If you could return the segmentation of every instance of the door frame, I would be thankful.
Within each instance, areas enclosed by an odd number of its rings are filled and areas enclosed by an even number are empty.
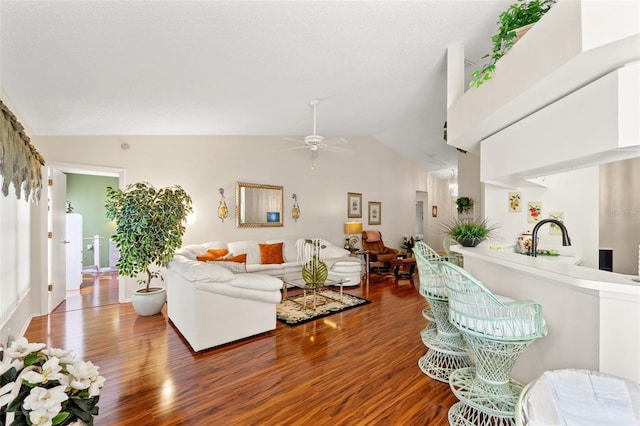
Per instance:
[[[114,177],[118,177],[118,185],[120,189],[124,189],[126,173],[125,169],[121,168],[81,164],[58,162],[48,162],[45,167],[51,167],[59,170],[65,173],[69,173],[89,175]],[[42,284],[41,291],[41,312],[48,312],[48,280],[44,279]],[[124,280],[120,276],[118,280],[119,284],[118,298],[120,303],[126,302],[126,286]],[[42,247],[48,247],[47,227],[45,226],[45,232],[42,233],[41,240]],[[40,203],[46,206],[40,210],[44,219],[43,223],[47,223],[47,203]],[[46,254],[45,261],[41,264],[47,269],[50,254],[48,248],[43,250]],[[45,268],[42,272],[42,277],[48,277],[48,272]]]

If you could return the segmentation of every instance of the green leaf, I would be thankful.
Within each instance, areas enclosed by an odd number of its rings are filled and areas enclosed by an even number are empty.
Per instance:
[[[61,424],[63,422],[69,418],[70,414],[71,413],[64,411],[62,411],[56,415],[52,420],[52,424],[55,425]]]

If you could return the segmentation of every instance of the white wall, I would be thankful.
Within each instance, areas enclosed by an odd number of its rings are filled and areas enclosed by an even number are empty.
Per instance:
[[[309,153],[303,150],[275,151],[293,145],[277,136],[67,136],[61,137],[34,137],[33,142],[49,163],[74,163],[125,169],[126,183],[148,181],[157,186],[180,184],[191,195],[198,218],[197,222],[187,227],[184,244],[216,240],[223,241],[321,236],[340,246],[344,243],[343,222],[347,220],[347,192],[362,192],[363,210],[363,229],[380,229],[387,245],[400,248],[403,235],[414,235],[416,190],[437,194],[446,193],[447,182],[433,177],[424,170],[370,137],[348,137],[350,153],[320,152],[314,171],[310,168]],[[280,228],[235,228],[235,185],[237,181],[284,186],[284,226]],[[380,201],[382,205],[381,226],[367,226],[367,201]],[[223,224],[216,214],[220,187],[224,188],[230,213]],[[297,194],[302,216],[296,223],[291,217],[292,193]],[[430,202],[445,205],[434,195]],[[131,149],[121,150],[121,143],[128,143]],[[436,237],[441,242],[442,234]],[[430,228],[427,233],[436,232]]]
[[[473,214],[476,217],[483,217],[484,213],[483,186],[480,180],[480,156],[471,152],[463,153],[458,151],[458,197],[469,197],[474,201]]]
[[[527,223],[527,202],[532,201],[542,201],[542,218],[548,218],[550,212],[564,212],[564,221],[572,241],[572,245],[581,247],[583,252],[583,266],[598,268],[599,238],[598,234],[599,220],[599,200],[598,191],[599,173],[598,166],[549,176],[544,179],[549,188],[525,188],[509,189],[485,184],[485,216],[500,225],[495,241],[503,245],[513,245],[522,232],[532,230],[536,223]],[[549,235],[550,225],[545,225],[539,230],[540,248],[551,245],[562,246],[561,236]],[[508,211],[508,194],[511,190],[522,192],[521,202],[522,212],[513,214]]]

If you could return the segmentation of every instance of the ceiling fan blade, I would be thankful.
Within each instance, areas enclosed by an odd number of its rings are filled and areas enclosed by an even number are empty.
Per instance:
[[[334,145],[347,144],[348,142],[348,140],[344,138],[330,138],[332,139],[327,139],[323,141],[325,144]]]
[[[305,144],[307,143],[303,140],[291,138],[283,138],[283,140],[296,142],[299,143]]]

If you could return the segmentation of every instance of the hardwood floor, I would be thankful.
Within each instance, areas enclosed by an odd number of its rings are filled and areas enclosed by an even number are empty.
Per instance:
[[[92,304],[93,300],[109,300],[110,285],[87,286],[101,295],[84,295],[85,305],[67,301],[50,315],[33,319],[25,335],[31,341],[75,350],[79,359],[89,360],[98,366],[106,381],[99,404],[100,414],[94,419],[97,425],[447,425],[447,409],[457,401],[446,384],[433,380],[421,372],[416,362],[427,350],[418,334],[427,324],[421,313],[427,302],[418,293],[417,272],[411,281],[373,274],[369,288],[359,286],[345,291],[369,299],[372,303],[292,328],[280,323],[274,331],[199,353],[193,353],[163,313],[149,317],[138,316],[129,304]]]

